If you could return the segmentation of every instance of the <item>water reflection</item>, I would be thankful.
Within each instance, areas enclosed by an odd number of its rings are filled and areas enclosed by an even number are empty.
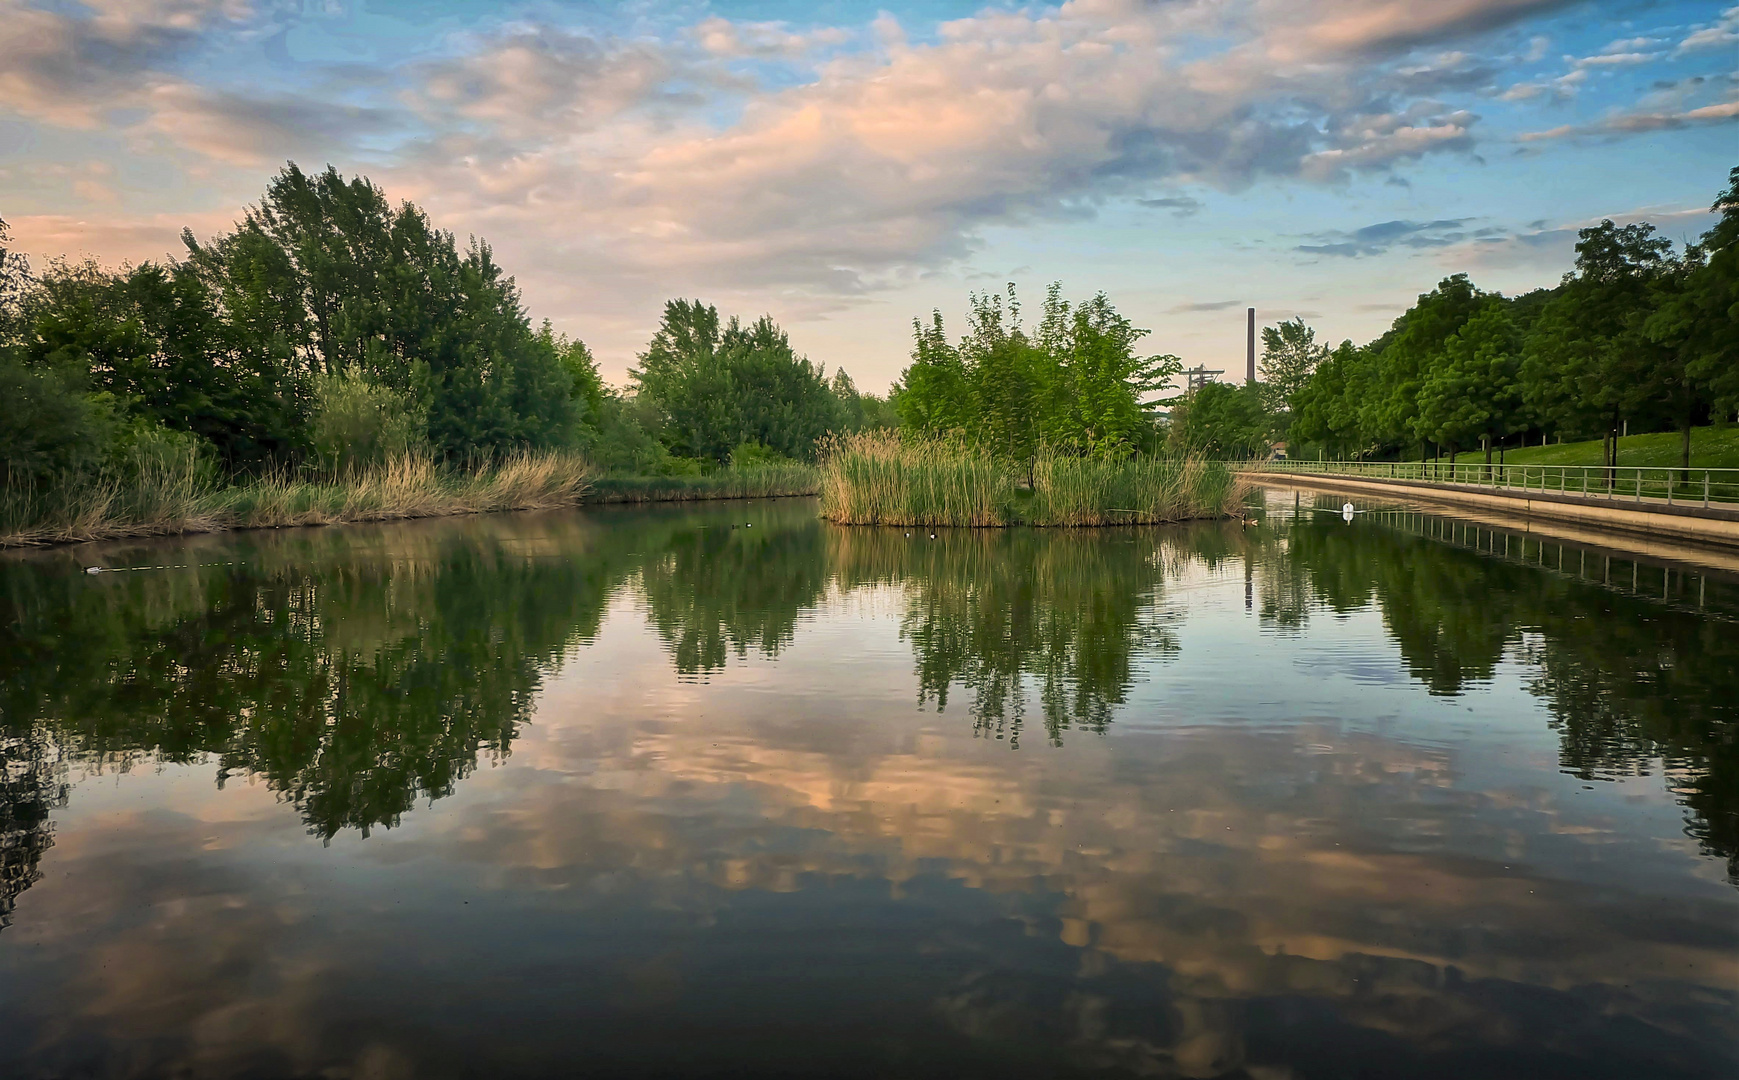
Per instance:
[[[1695,852],[1734,857],[1736,658],[1727,622],[1386,525],[1273,510],[1265,527],[952,534],[829,528],[791,502],[493,519],[224,538],[128,550],[118,560],[184,568],[89,576],[66,554],[0,562],[0,917],[0,1071],[47,1075],[537,1075],[581,1061],[595,1075],[1059,1076],[1721,1076],[1734,1065],[1737,894]],[[125,784],[73,783],[89,773],[124,774]]]

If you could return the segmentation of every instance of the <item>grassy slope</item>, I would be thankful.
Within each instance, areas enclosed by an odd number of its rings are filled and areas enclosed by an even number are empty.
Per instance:
[[[1673,467],[1679,464],[1680,436],[1676,431],[1625,437],[1619,440],[1618,465],[1622,467]],[[1595,441],[1507,449],[1503,459],[1506,464],[1589,466],[1600,466],[1601,442]],[[1723,428],[1705,427],[1692,429],[1691,464],[1692,468],[1739,468],[1739,425]],[[1480,463],[1485,459],[1482,451],[1459,454],[1456,460],[1463,463]],[[1495,450],[1492,461],[1498,460]]]

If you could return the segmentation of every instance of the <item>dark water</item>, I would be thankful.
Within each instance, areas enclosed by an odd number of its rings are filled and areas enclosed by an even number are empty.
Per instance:
[[[1717,1077],[1739,1070],[1739,602],[1731,579],[1408,514],[1292,513],[1292,496],[1271,496],[1266,527],[920,534],[823,526],[807,501],[502,517],[56,552],[0,562],[0,1075],[15,1077],[837,1076],[842,1077]]]

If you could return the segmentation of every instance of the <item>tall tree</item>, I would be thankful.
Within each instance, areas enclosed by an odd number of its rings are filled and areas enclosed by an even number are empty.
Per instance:
[[[1329,355],[1328,347],[1317,343],[1314,330],[1299,317],[1261,330],[1264,349],[1259,371],[1274,408],[1291,410],[1293,398],[1308,381],[1315,370]]]
[[[302,374],[358,369],[379,385],[416,395],[426,407],[431,444],[448,456],[570,441],[577,421],[570,378],[550,341],[539,339],[522,309],[516,283],[502,272],[487,244],[474,240],[461,252],[451,233],[434,228],[420,209],[407,202],[391,207],[382,191],[365,178],[344,179],[334,168],[310,176],[291,163],[273,179],[259,204],[248,209],[235,231],[202,244],[186,231],[187,263],[213,293],[226,320],[257,349],[285,354]]]
[[[1521,373],[1525,400],[1537,416],[1561,430],[1603,435],[1603,461],[1609,468],[1616,463],[1616,440],[1623,421],[1640,416],[1657,401],[1660,348],[1647,339],[1642,329],[1661,276],[1672,270],[1671,242],[1655,236],[1653,226],[1644,223],[1619,227],[1609,219],[1579,232],[1576,268],[1542,309],[1527,339]]]
[[[1674,365],[1683,369],[1678,385],[1682,467],[1688,469],[1690,456],[1689,422],[1696,406],[1687,400],[1701,389],[1705,406],[1724,419],[1739,411],[1739,166],[1729,174],[1729,187],[1717,196],[1711,208],[1722,217],[1686,254],[1680,273],[1668,279],[1668,286],[1659,289],[1654,311],[1643,328],[1650,341],[1669,352]]]
[[[1420,391],[1420,428],[1435,442],[1448,446],[1452,454],[1477,438],[1484,449],[1486,465],[1490,465],[1493,441],[1524,427],[1525,419],[1519,376],[1521,361],[1521,335],[1510,315],[1506,301],[1492,296],[1479,313],[1471,318],[1445,343],[1443,361],[1430,371]]]

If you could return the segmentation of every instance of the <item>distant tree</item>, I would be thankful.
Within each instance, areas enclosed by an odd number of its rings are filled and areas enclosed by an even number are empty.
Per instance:
[[[1267,409],[1262,390],[1254,384],[1235,386],[1219,383],[1208,383],[1174,402],[1169,439],[1175,451],[1219,458],[1244,458],[1266,455],[1273,435],[1273,418]]]
[[[902,374],[899,388],[893,399],[903,427],[917,433],[929,435],[965,430],[976,425],[977,407],[960,353],[947,340],[941,314],[937,310],[927,326],[915,318],[913,322],[914,342],[910,364]]]
[[[1301,317],[1262,329],[1264,351],[1260,366],[1262,380],[1270,396],[1272,408],[1291,410],[1293,399],[1319,365],[1329,356],[1329,349],[1315,341],[1315,331],[1304,323]]]
[[[821,369],[793,352],[787,335],[767,316],[745,327],[734,317],[722,325],[716,308],[698,301],[674,300],[667,303],[662,323],[631,373],[639,396],[655,411],[663,443],[673,454],[724,463],[741,443],[753,441],[794,459],[812,459],[817,443],[827,432],[841,429],[844,419],[840,402],[829,387]]]

